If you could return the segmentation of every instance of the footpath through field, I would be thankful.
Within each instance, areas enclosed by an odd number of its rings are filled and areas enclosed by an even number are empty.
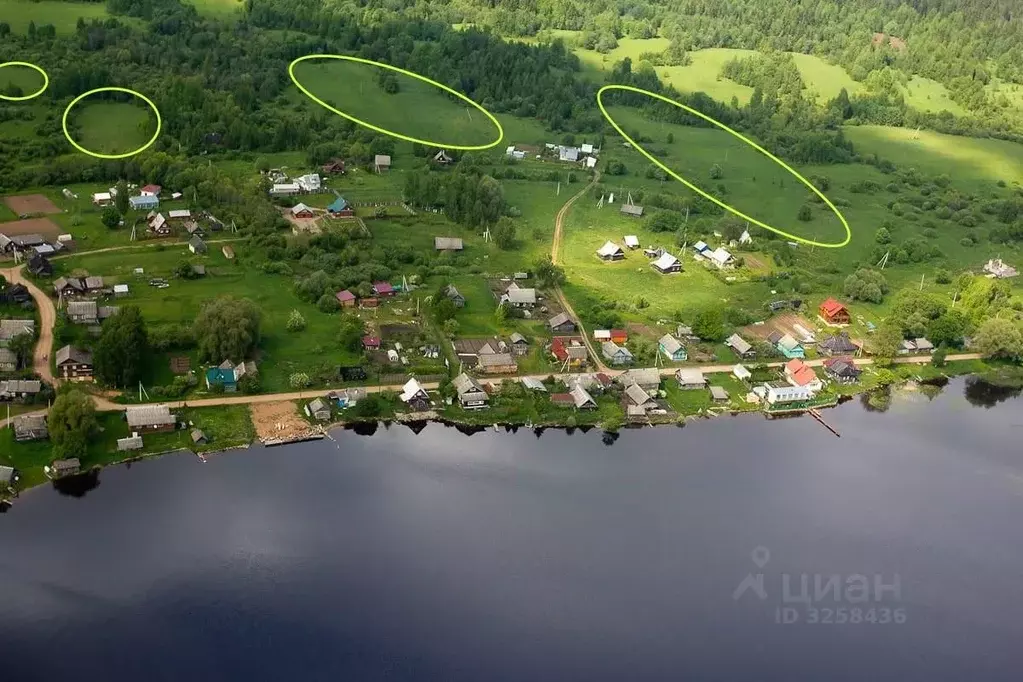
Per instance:
[[[572,205],[598,182],[600,175],[599,171],[596,171],[590,183],[573,196],[565,203],[556,216],[551,256],[552,261],[556,266],[558,263],[563,231],[563,225],[564,219]],[[582,336],[584,342],[598,370],[606,373],[610,371],[603,361],[601,354],[597,352],[579,316],[574,310],[558,285],[554,290],[555,295],[564,310],[575,322]]]

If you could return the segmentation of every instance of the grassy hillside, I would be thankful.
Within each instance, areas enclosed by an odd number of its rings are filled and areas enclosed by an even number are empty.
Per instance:
[[[338,110],[377,126],[401,134],[437,142],[437,146],[486,144],[496,139],[497,131],[494,125],[478,110],[432,86],[417,79],[373,66],[335,60],[317,60],[300,63],[295,69],[296,76],[303,86]],[[382,74],[393,74],[399,91],[391,94],[385,91],[377,79]],[[295,96],[304,99],[304,95],[295,88]],[[311,106],[318,107],[316,103],[310,101]]]
[[[837,218],[825,208],[814,211],[813,220],[806,222],[797,220],[797,213],[810,194],[810,190],[778,164],[728,133],[719,129],[693,128],[651,121],[640,111],[626,107],[612,107],[608,110],[626,131],[637,132],[655,141],[644,145],[649,152],[659,151],[658,158],[676,173],[709,193],[743,212],[786,232],[817,241],[838,243],[844,239],[844,232]],[[612,156],[621,155],[629,171],[644,173],[651,164],[636,151],[613,149]],[[722,176],[717,179],[710,178],[710,170],[715,164],[721,168]],[[616,177],[608,176],[605,180],[610,188],[616,184]],[[645,185],[656,189],[660,183],[656,180],[648,180]],[[674,141],[667,143],[669,133]]]
[[[69,119],[76,141],[85,148],[98,153],[111,154],[125,153],[144,145],[153,133],[145,131],[146,124],[153,116],[152,111],[143,103],[139,106],[129,103],[94,101],[85,100],[74,108]]]
[[[222,18],[226,18],[235,14],[239,14],[243,8],[244,4],[242,0],[184,0],[188,3],[194,5],[201,15]]]
[[[92,3],[62,2],[54,0],[0,0],[0,19],[11,26],[12,31],[26,33],[30,22],[34,22],[38,26],[53,24],[58,33],[74,33],[79,18],[89,19],[107,17],[108,13],[104,3]]]
[[[959,137],[930,132],[878,126],[858,126],[846,128],[846,133],[861,154],[875,153],[904,167],[913,167],[931,174],[947,173],[955,176],[956,180],[989,186],[998,181],[1023,183],[1023,145],[999,140]]]

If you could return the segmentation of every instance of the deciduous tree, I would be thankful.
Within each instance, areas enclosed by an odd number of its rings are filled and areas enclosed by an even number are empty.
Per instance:
[[[127,306],[103,322],[101,335],[95,348],[93,357],[95,375],[103,384],[120,387],[132,386],[142,379],[148,363],[150,348],[145,322],[139,308],[135,306]]]
[[[193,325],[193,331],[199,351],[200,358],[206,361],[220,362],[227,358],[239,362],[250,355],[259,344],[261,331],[261,315],[258,307],[250,299],[238,299],[225,295],[208,302],[203,306]]]
[[[95,407],[90,397],[75,387],[58,395],[49,412],[47,422],[51,442],[53,446],[52,452],[55,459],[82,458],[87,454],[88,442],[98,429],[98,425],[95,413]]]

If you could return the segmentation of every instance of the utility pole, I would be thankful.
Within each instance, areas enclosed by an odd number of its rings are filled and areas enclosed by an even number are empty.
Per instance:
[[[925,275],[923,273],[921,276],[920,286],[919,284],[919,289],[921,292],[923,288]]]

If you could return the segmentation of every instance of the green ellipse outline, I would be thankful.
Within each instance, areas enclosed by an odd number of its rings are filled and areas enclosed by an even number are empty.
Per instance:
[[[402,68],[376,61],[347,55],[329,54],[310,54],[298,58],[290,63],[288,69],[289,77],[302,93],[321,106],[334,113],[359,125],[394,138],[427,146],[460,151],[481,151],[495,147],[504,139],[504,130],[499,121],[487,110],[464,94],[425,76]],[[469,146],[444,144],[408,136],[376,126],[337,109],[316,96],[300,83],[294,72],[295,65],[312,59],[336,59],[375,66],[409,76],[441,89],[471,105],[484,114],[496,127],[499,133],[496,140],[488,144]]]
[[[632,86],[611,84],[603,86],[596,95],[598,107],[605,118],[619,134],[650,161],[687,187],[729,212],[758,226],[780,235],[808,245],[826,248],[842,248],[851,242],[851,229],[846,219],[836,206],[820,191],[804,177],[784,162],[756,143],[735,130],[697,110],[656,93]],[[818,196],[836,215],[845,229],[846,235],[844,241],[837,243],[823,243],[797,236],[771,226],[752,217],[713,196],[681,177],[635,142],[614,120],[606,110],[602,101],[602,94],[609,90],[625,90],[652,97],[680,108],[704,120],[729,133],[774,161],[798,179]]]
[[[82,94],[71,101],[64,111],[62,118],[62,130],[67,140],[79,151],[93,157],[108,160],[114,160],[128,158],[144,151],[156,141],[162,129],[162,119],[159,110],[153,101],[141,93],[127,88],[110,86],[93,89]],[[142,146],[137,149],[127,153],[111,155],[94,152],[83,147],[73,140],[68,130],[67,121],[71,109],[79,102],[87,97],[102,92],[120,92],[132,95],[144,101],[153,111],[157,120],[157,128],[151,139]]]
[[[0,100],[18,102],[30,100],[42,95],[48,87],[49,83],[49,77],[45,70],[33,63],[17,61],[0,63],[0,69],[11,66],[21,66],[33,69],[43,76],[43,86],[36,92],[27,96],[14,97],[10,96],[0,95]]]

